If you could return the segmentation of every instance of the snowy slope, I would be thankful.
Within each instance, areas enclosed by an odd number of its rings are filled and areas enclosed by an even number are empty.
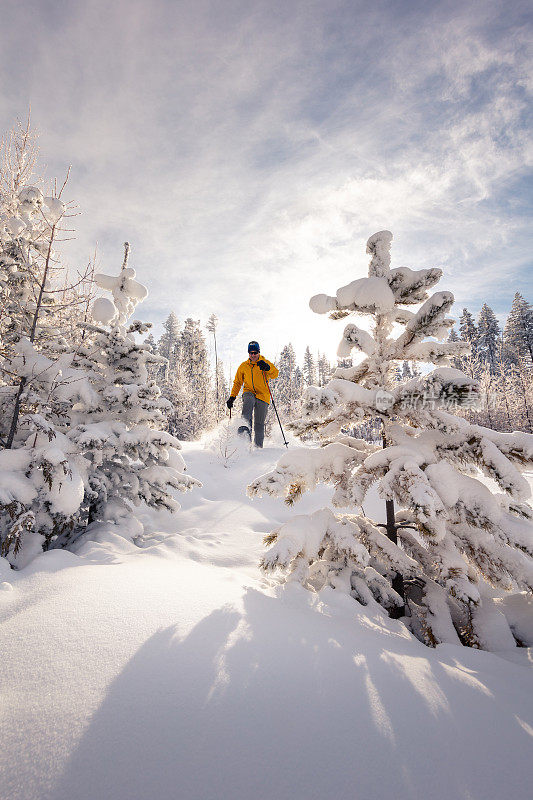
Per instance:
[[[402,625],[328,590],[317,597],[296,586],[281,587],[261,575],[256,566],[262,550],[262,535],[295,513],[310,512],[326,503],[331,493],[323,487],[290,510],[273,498],[251,501],[244,496],[247,482],[271,468],[281,452],[275,448],[243,456],[227,470],[212,453],[190,445],[185,453],[190,473],[204,481],[204,487],[180,498],[183,507],[177,516],[140,514],[148,532],[142,549],[104,530],[99,541],[83,544],[77,554],[50,551],[16,574],[0,559],[1,672],[0,789],[1,800],[212,800],[313,800],[317,798],[356,798],[513,800],[530,796],[533,773],[533,673],[525,651],[500,656],[449,646],[428,650],[406,632]]]

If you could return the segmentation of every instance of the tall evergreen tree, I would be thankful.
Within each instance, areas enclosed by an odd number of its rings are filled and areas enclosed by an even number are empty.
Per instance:
[[[316,385],[317,381],[317,373],[315,361],[309,346],[307,346],[305,352],[302,372],[304,381],[307,386]]]
[[[454,327],[451,328],[447,341],[453,343],[460,341],[459,337]],[[451,361],[453,367],[457,369],[462,369],[462,364],[460,357],[454,357]]]
[[[147,350],[151,353],[156,353],[157,351],[157,344],[155,339],[152,333],[150,333],[146,338],[144,341]]]
[[[455,329],[455,327],[452,327],[449,334],[447,341],[451,342],[455,342],[459,341],[459,338]]]
[[[478,333],[473,316],[468,309],[464,308],[460,317],[459,324],[460,338],[470,344],[472,354],[475,355],[477,345]]]
[[[280,411],[286,417],[292,417],[296,409],[301,393],[301,372],[297,370],[296,359],[293,346],[289,343],[281,351],[279,362],[279,375],[276,381],[276,401]]]
[[[172,383],[174,393],[168,398],[177,410],[175,416],[177,427],[173,434],[184,439],[193,439],[216,424],[216,413],[213,388],[206,343],[198,321],[187,317],[179,341],[179,359],[176,365],[175,378]]]
[[[171,312],[163,324],[164,331],[158,342],[157,351],[168,363],[162,365],[159,376],[160,380],[165,380],[168,374],[174,371],[176,367],[177,347],[180,336],[180,329],[178,320],[174,312]]]
[[[294,371],[294,376],[293,380],[295,397],[297,406],[300,403],[305,386],[305,382],[302,370],[297,364]]]
[[[318,365],[317,369],[318,373],[318,386],[322,387],[326,385],[330,379],[332,373],[332,369],[330,363],[325,354],[318,354]]]
[[[487,304],[483,304],[478,319],[476,349],[480,356],[488,365],[492,374],[496,374],[496,361],[498,345],[498,338],[500,334],[500,328],[495,313]]]
[[[504,330],[503,336],[505,345],[513,351],[517,353],[518,357],[530,365],[533,364],[533,310],[530,305],[519,292],[516,292],[512,305]]]

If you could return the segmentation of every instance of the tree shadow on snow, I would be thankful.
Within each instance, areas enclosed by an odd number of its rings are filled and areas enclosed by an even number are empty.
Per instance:
[[[215,610],[180,641],[174,627],[159,631],[143,645],[112,684],[50,798],[54,800],[251,800],[309,800],[342,797],[354,799],[490,798],[509,795],[509,774],[527,763],[525,752],[502,753],[498,735],[489,751],[485,734],[476,747],[480,726],[493,726],[503,719],[488,690],[472,673],[460,680],[432,654],[412,639],[391,638],[363,628],[354,619],[330,617],[309,609],[300,595],[286,601],[249,589],[244,598],[244,613],[233,608]]]

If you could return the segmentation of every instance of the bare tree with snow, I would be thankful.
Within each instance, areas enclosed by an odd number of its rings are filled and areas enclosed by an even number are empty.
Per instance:
[[[79,316],[86,297],[79,292],[89,273],[81,274],[74,284],[65,284],[65,272],[55,245],[65,235],[65,219],[70,215],[62,197],[67,180],[47,196],[32,180],[36,153],[28,127],[20,129],[5,139],[0,178],[0,551],[14,565],[21,566],[35,554],[73,531],[79,522],[83,495],[83,459],[68,440],[69,411],[80,398],[91,393],[86,376],[73,366],[73,345],[68,339],[67,315]]]

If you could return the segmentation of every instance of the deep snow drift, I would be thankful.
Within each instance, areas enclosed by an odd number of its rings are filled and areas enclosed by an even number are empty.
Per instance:
[[[272,468],[282,452],[275,448],[243,454],[227,469],[215,454],[198,445],[185,448],[188,470],[205,485],[179,498],[183,509],[175,516],[140,513],[146,532],[141,549],[108,530],[73,553],[54,551],[42,555],[20,572],[9,571],[6,560],[0,560],[0,614],[2,622],[0,797],[12,800],[176,800],[298,800],[324,798],[516,800],[530,796],[533,773],[533,669],[524,648],[497,655],[446,645],[431,651],[410,636],[401,624],[328,589],[315,596],[295,584],[284,587],[260,574],[257,565],[264,550],[262,536],[295,514],[312,512],[327,503],[331,493],[323,487],[290,510],[278,499],[248,500],[244,490],[249,481]]]

